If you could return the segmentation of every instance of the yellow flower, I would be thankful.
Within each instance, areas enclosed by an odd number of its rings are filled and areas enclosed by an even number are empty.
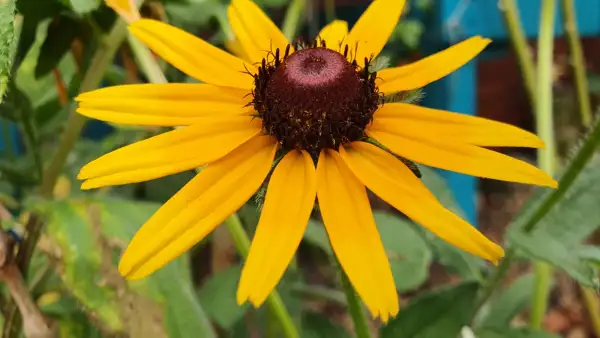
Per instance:
[[[250,198],[269,176],[264,206],[239,285],[237,297],[240,304],[248,301],[259,307],[283,275],[302,238],[316,198],[332,247],[346,274],[372,314],[385,321],[398,312],[398,300],[389,264],[374,221],[366,188],[447,242],[494,263],[504,256],[504,251],[472,226],[442,206],[397,155],[422,164],[487,178],[555,187],[557,182],[536,167],[485,148],[505,146],[543,148],[543,142],[535,135],[512,126],[490,120],[400,103],[383,103],[382,96],[421,87],[456,70],[480,53],[491,40],[476,36],[408,66],[385,69],[374,75],[368,72],[370,61],[380,53],[400,17],[404,0],[375,0],[349,32],[344,21],[335,21],[324,28],[315,43],[300,47],[292,46],[272,21],[251,0],[233,0],[227,13],[234,32],[249,61],[245,61],[176,28],[157,21],[142,19],[130,24],[130,32],[168,62],[205,84],[148,84],[110,87],[79,95],[79,114],[115,123],[157,126],[185,126],[109,153],[83,167],[78,178],[84,179],[83,189],[145,181],[203,166],[207,166],[142,226],[125,251],[118,269],[126,278],[137,279],[149,275],[195,245]]]

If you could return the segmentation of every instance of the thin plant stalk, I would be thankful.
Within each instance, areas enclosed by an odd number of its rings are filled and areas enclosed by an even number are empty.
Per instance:
[[[368,325],[368,320],[365,312],[360,298],[354,289],[349,280],[346,274],[341,266],[338,261],[340,275],[341,275],[342,288],[346,296],[348,307],[349,312],[354,324],[354,329],[357,338],[370,338],[371,336],[370,331]]]
[[[300,21],[305,16],[306,0],[293,0],[288,7],[282,26],[282,33],[286,36],[288,40],[292,40],[296,36],[298,29]]]
[[[274,289],[267,298],[267,302],[274,316],[279,322],[286,338],[300,338],[299,332],[294,323],[278,292]],[[250,247],[250,241],[238,215],[235,213],[224,221],[232,237],[236,247],[242,257],[246,258],[248,255]]]
[[[575,15],[574,0],[561,0],[565,31],[568,42],[572,67],[574,72],[576,92],[577,92],[577,98],[582,124],[588,128],[592,122],[592,112],[589,94],[589,89],[585,66],[585,62],[580,38]]]
[[[538,46],[538,55],[536,103],[536,119],[537,133],[546,144],[546,148],[538,150],[538,163],[541,169],[553,176],[556,171],[557,160],[554,128],[552,87],[554,27],[556,7],[556,0],[542,0]],[[530,324],[532,328],[541,328],[547,307],[553,269],[545,262],[536,262],[534,269],[534,290],[531,305]]]
[[[520,17],[515,0],[500,0],[500,7],[509,35],[511,43],[517,58],[531,105],[535,108],[536,102],[536,88],[535,84],[536,80],[535,67],[529,46],[522,27]]]
[[[336,17],[336,9],[335,0],[325,0],[325,16],[327,23],[332,22]]]
[[[582,286],[581,289],[583,299],[589,314],[590,320],[592,324],[592,328],[594,332],[596,337],[600,337],[600,302],[596,290],[591,288]]]
[[[135,58],[140,63],[140,67],[146,74],[152,83],[168,83],[156,60],[152,56],[148,48],[136,40],[130,40],[132,49]],[[299,338],[299,332],[294,323],[278,292],[274,289],[267,299],[267,304],[270,306],[272,315],[276,318],[284,332],[286,338]],[[236,249],[241,256],[245,258],[248,256],[250,245],[250,240],[242,224],[238,215],[235,213],[224,221],[230,234],[233,239]]]

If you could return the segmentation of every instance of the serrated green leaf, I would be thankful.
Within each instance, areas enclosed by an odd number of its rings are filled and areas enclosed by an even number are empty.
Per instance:
[[[532,273],[522,276],[511,284],[504,290],[491,299],[490,306],[486,311],[485,317],[479,326],[488,329],[503,329],[510,326],[512,319],[524,309],[529,303],[533,287],[534,279]]]
[[[14,30],[15,4],[15,0],[7,0],[0,2],[0,104],[2,103],[6,89],[7,89],[11,70],[12,59],[15,43]]]
[[[85,14],[90,12],[96,9],[100,6],[101,2],[101,0],[69,0],[72,8],[74,11],[80,14]]]
[[[340,326],[336,324],[331,322],[328,318],[323,315],[312,312],[308,312],[304,314],[302,322],[302,337],[307,338],[350,338],[350,335]]]
[[[501,330],[483,330],[480,332],[476,332],[476,337],[479,338],[559,338],[559,336],[548,332],[541,331],[537,331],[526,329],[522,329],[510,328],[506,327]]]
[[[475,298],[480,284],[469,282],[456,286],[440,289],[423,295],[411,301],[409,305],[400,311],[396,318],[392,319],[381,331],[381,338],[456,338],[460,332],[463,326],[467,324],[474,309]]]
[[[201,302],[208,316],[220,326],[225,329],[230,329],[244,314],[248,308],[247,304],[243,306],[237,305],[236,295],[237,287],[241,272],[241,266],[234,266],[224,270],[213,274],[202,286],[198,293]]]
[[[47,236],[53,245],[59,249],[61,255],[52,258],[60,262],[59,273],[66,287],[77,299],[85,311],[97,319],[105,330],[117,334],[127,334],[131,337],[172,337],[181,338],[193,336],[212,337],[216,336],[196,298],[189,278],[190,274],[185,260],[186,255],[172,262],[146,279],[127,282],[117,273],[116,266],[120,253],[137,229],[158,208],[158,204],[134,202],[106,197],[93,199],[72,199],[52,202],[32,201],[28,204],[36,211],[47,217]]]
[[[382,241],[387,253],[397,289],[401,292],[413,290],[422,284],[427,278],[432,257],[432,253],[426,243],[410,224],[410,221],[388,213],[376,211],[374,216]]]

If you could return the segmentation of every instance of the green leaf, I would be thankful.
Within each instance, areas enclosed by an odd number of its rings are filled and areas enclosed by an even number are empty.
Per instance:
[[[53,20],[48,26],[46,37],[40,49],[40,51],[35,69],[35,78],[38,79],[48,74],[52,69],[56,68],[62,59],[69,50],[73,42],[81,30],[81,26],[79,22],[70,16],[62,15]]]
[[[533,287],[533,274],[528,274],[521,277],[514,282],[490,301],[490,307],[486,311],[485,317],[479,326],[489,329],[503,329],[510,326],[512,319],[524,309],[528,305]]]
[[[537,331],[526,329],[522,329],[512,328],[504,327],[506,328],[496,330],[492,330],[486,329],[476,333],[476,338],[559,338],[559,336],[548,332],[541,331]]]
[[[397,26],[393,33],[392,37],[399,40],[410,49],[418,49],[421,38],[425,30],[424,26],[422,22],[416,19],[403,19]]]
[[[542,234],[530,235],[516,231],[509,234],[511,243],[516,246],[529,258],[535,260],[542,260],[566,272],[573,278],[582,284],[591,287],[598,287],[598,282],[597,271],[591,263],[577,256],[577,252],[567,246],[558,239]]]
[[[14,48],[15,44],[14,29],[15,5],[15,0],[7,0],[0,2],[0,104],[2,103],[10,75]]]
[[[596,264],[596,266],[600,267],[600,246],[583,245],[576,249],[576,255],[582,259],[587,260],[595,264]]]
[[[100,6],[101,2],[101,0],[69,0],[72,8],[74,11],[80,14],[85,14],[90,12],[96,9]]]
[[[460,285],[441,289],[425,294],[412,300],[410,304],[399,312],[398,316],[390,321],[381,331],[381,338],[456,338],[463,326],[467,324],[474,309],[475,298],[479,287],[477,283],[469,282]]]
[[[121,252],[137,229],[158,208],[158,204],[134,202],[120,199],[106,197],[90,199],[71,199],[59,201],[43,201],[31,200],[28,204],[33,210],[46,216],[47,221],[46,234],[51,246],[56,248],[48,253],[60,252],[51,258],[59,265],[57,270],[65,286],[77,299],[85,311],[96,319],[104,330],[116,334],[126,334],[132,337],[151,337],[155,336],[184,337],[196,336],[209,337],[216,336],[196,298],[189,278],[190,274],[186,254],[159,270],[149,277],[138,281],[125,281],[116,270],[116,264]]]
[[[307,338],[350,338],[350,335],[340,326],[336,324],[331,322],[328,318],[323,315],[312,312],[308,312],[304,314],[302,322],[302,337]]]
[[[234,266],[224,270],[213,274],[202,286],[198,293],[200,301],[206,311],[207,315],[221,327],[225,329],[230,329],[244,314],[248,308],[247,304],[243,306],[237,305],[236,297],[237,287],[241,272],[241,266]]]
[[[424,240],[414,229],[410,224],[410,221],[388,213],[375,211],[374,214],[375,219],[382,241],[387,253],[397,289],[401,292],[413,290],[421,285],[427,278],[432,257],[432,253]]]

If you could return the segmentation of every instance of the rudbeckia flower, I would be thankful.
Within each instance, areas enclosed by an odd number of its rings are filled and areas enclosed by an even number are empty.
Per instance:
[[[237,300],[260,306],[283,275],[301,241],[316,200],[335,254],[352,284],[372,314],[385,321],[398,312],[399,305],[393,278],[367,196],[367,188],[417,223],[456,247],[495,263],[504,256],[503,249],[439,203],[407,165],[408,161],[485,178],[555,187],[557,182],[536,167],[485,148],[506,146],[541,148],[544,143],[535,135],[512,126],[490,120],[402,103],[384,103],[384,96],[415,89],[442,78],[476,57],[491,40],[475,36],[415,63],[372,73],[368,70],[398,23],[404,0],[375,0],[349,32],[345,21],[335,21],[323,28],[314,43],[292,45],[256,4],[249,0],[233,0],[228,9],[231,26],[247,60],[241,59],[171,25],[148,19],[133,20],[129,26],[130,32],[173,66],[203,83],[125,85],[101,89],[80,95],[78,112],[89,117],[115,123],[155,126],[184,126],[117,150],[88,163],[79,173],[83,189],[145,181],[196,168],[205,167],[143,225],[131,241],[120,262],[119,271],[129,279],[144,278],[195,245],[254,195],[264,184],[267,188],[259,223],[240,279]]]

